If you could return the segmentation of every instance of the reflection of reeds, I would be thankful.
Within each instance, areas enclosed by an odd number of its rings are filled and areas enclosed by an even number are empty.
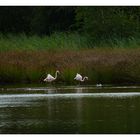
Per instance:
[[[60,70],[61,74],[58,78],[58,82],[64,82],[68,84],[73,84],[74,82],[73,78],[77,72],[78,72],[89,77],[89,80],[85,83],[91,84],[100,83],[98,82],[105,83],[113,84],[128,83],[140,83],[140,48],[131,49],[131,48],[127,49],[121,48],[95,48],[91,49],[86,49],[74,50],[70,49],[52,50],[22,50],[0,51],[0,82],[15,82],[28,83],[26,82],[33,83],[39,83],[47,75],[44,73],[48,72],[54,74],[55,70]]]

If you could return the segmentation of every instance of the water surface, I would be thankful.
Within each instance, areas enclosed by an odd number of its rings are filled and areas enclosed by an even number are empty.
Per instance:
[[[118,134],[127,133],[140,133],[140,88],[136,86],[126,87],[96,87],[92,86],[86,87],[71,86],[67,87],[46,87],[6,88],[0,88],[0,133],[18,133],[49,134],[103,134],[120,133]]]

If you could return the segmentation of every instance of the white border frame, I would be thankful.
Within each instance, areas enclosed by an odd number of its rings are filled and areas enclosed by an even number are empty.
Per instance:
[[[44,5],[49,6],[90,6],[88,5],[93,6],[110,6],[114,5],[119,6],[140,6],[140,1],[138,0],[0,0],[0,5],[3,6],[7,5],[16,6],[14,5],[19,6],[23,5],[26,6],[40,6]]]

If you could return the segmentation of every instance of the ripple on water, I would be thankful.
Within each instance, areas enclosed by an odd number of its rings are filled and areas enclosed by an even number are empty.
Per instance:
[[[1,109],[3,107],[20,107],[18,106],[31,107],[29,106],[34,105],[38,106],[38,104],[39,100],[44,99],[51,99],[49,98],[54,99],[63,99],[67,98],[65,99],[82,98],[128,98],[133,97],[140,96],[140,92],[132,92],[127,93],[123,92],[125,93],[65,93],[61,94],[63,93],[47,94],[1,94],[0,97],[0,105]]]
[[[125,97],[136,96],[140,96],[140,92],[122,92],[120,93],[63,93],[47,94],[25,94],[27,93],[23,94],[1,94],[0,96],[0,100],[6,98],[4,99],[24,98],[34,98],[49,97],[65,97],[63,98],[67,97],[65,98],[69,97],[67,98],[74,97],[72,98],[77,97]]]

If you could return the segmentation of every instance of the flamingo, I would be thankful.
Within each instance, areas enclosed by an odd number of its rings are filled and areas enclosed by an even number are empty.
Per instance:
[[[77,73],[75,78],[73,79],[81,82],[84,82],[86,78],[88,81],[88,77],[86,75],[82,80],[82,76],[81,75]]]
[[[59,73],[61,73],[57,70],[55,74],[55,76],[54,78],[51,74],[47,74],[47,76],[43,81],[47,82],[51,82],[50,83],[55,80],[57,79],[57,74]]]

